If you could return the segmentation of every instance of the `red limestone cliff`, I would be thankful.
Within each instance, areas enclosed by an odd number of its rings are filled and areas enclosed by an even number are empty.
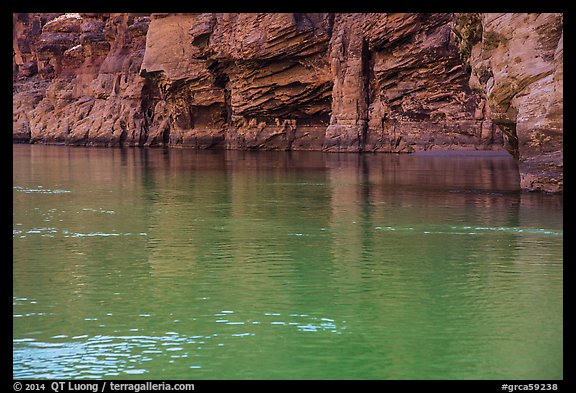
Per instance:
[[[399,152],[430,150],[496,150],[506,148],[520,161],[522,188],[559,192],[562,188],[562,14],[149,14],[13,14],[13,138],[14,142],[102,146],[182,146],[200,148]]]

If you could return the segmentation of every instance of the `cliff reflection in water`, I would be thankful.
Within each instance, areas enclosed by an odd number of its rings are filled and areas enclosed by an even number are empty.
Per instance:
[[[14,145],[14,258],[14,375],[19,378],[127,377],[162,378],[375,378],[379,379],[456,378],[562,378],[562,200],[559,196],[519,193],[517,164],[508,156],[435,156],[293,152],[198,151],[182,149],[93,149],[50,146]]]

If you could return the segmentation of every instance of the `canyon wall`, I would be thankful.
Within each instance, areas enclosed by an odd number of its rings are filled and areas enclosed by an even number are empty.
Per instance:
[[[172,146],[237,149],[407,152],[430,150],[508,150],[520,163],[522,187],[529,190],[562,191],[562,25],[562,14],[211,14],[19,14],[13,14],[13,142],[96,146]]]
[[[508,151],[519,160],[522,189],[560,191],[563,185],[563,14],[494,13],[490,14],[456,14],[456,30],[461,37],[460,44],[466,55],[466,59],[471,69],[470,86],[486,100],[490,120],[503,131]]]

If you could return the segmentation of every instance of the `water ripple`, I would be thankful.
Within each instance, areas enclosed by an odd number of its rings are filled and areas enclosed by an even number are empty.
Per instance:
[[[34,228],[26,230],[24,229],[13,229],[13,237],[25,238],[29,235],[39,235],[45,237],[55,237],[56,234],[61,234],[65,238],[97,237],[106,237],[129,236],[148,236],[147,232],[138,232],[134,233],[130,232],[123,233],[113,232],[89,232],[85,233],[77,232],[73,232],[65,229],[59,230],[58,228],[50,227],[43,227],[39,228]]]
[[[121,335],[117,336],[105,335],[90,336],[84,335],[71,337],[73,341],[64,340],[69,337],[65,335],[52,336],[53,342],[38,341],[31,338],[22,338],[13,340],[14,370],[14,378],[48,378],[52,379],[83,378],[102,378],[110,373],[131,374],[143,374],[149,371],[142,367],[144,363],[153,360],[148,354],[155,354],[160,355],[185,350],[184,344],[196,343],[192,338],[172,332],[168,332],[174,334],[167,334],[163,336],[137,336]],[[47,371],[41,375],[37,374],[39,367]]]
[[[533,235],[546,235],[563,236],[563,230],[540,228],[505,227],[463,226],[452,226],[447,227],[443,226],[427,226],[416,228],[413,226],[400,226],[396,227],[392,226],[378,226],[374,227],[374,230],[379,231],[388,231],[411,232],[426,234],[442,234],[465,235],[476,235],[481,233],[500,232],[515,233]]]
[[[268,329],[292,329],[303,334],[322,333],[342,334],[347,330],[346,321],[339,322],[332,318],[296,313],[264,312],[261,319],[252,314],[251,318],[241,318],[241,313],[228,310],[223,310],[214,315],[226,315],[231,318],[236,316],[235,320],[226,320],[216,319],[215,322],[224,322],[216,332],[204,335],[188,335],[173,331],[167,331],[160,335],[130,334],[110,335],[106,334],[91,336],[86,334],[73,336],[65,334],[53,334],[48,341],[27,337],[13,340],[14,378],[45,378],[56,379],[79,378],[102,378],[109,375],[147,374],[146,362],[163,358],[183,358],[194,357],[209,348],[223,350],[234,340],[245,339],[258,336]],[[202,368],[202,364],[193,364],[190,368]],[[49,371],[39,374],[38,368]]]
[[[100,213],[109,214],[115,214],[116,212],[112,210],[99,209],[91,208],[82,208],[81,211],[88,212]]]
[[[22,192],[28,194],[56,194],[71,193],[71,191],[70,190],[58,189],[46,189],[42,186],[38,186],[35,188],[28,188],[20,186],[14,186],[13,189],[18,192]]]

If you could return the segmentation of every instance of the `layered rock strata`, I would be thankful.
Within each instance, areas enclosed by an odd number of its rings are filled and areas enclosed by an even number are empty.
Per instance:
[[[13,140],[19,142],[106,146],[185,146],[197,148],[401,152],[455,149],[488,150],[505,148],[520,160],[523,188],[557,191],[562,189],[562,14],[85,14],[13,14]]]
[[[486,103],[491,121],[504,132],[507,150],[519,160],[522,188],[535,190],[560,191],[563,185],[563,14],[503,14],[456,14],[456,30],[465,38],[461,41],[467,48],[467,60],[471,69],[470,86],[481,94]]]
[[[72,145],[115,146],[124,145],[141,145],[145,139],[147,126],[141,110],[142,94],[145,80],[138,75],[144,52],[149,18],[120,14],[63,14],[44,22],[43,15],[14,14],[14,30],[28,33],[25,40],[15,38],[14,53],[16,73],[13,90],[13,135],[15,140],[27,140],[32,143],[60,143]],[[33,59],[35,67],[29,66],[25,59]],[[43,25],[39,34],[38,27]],[[21,44],[28,41],[27,46]]]

